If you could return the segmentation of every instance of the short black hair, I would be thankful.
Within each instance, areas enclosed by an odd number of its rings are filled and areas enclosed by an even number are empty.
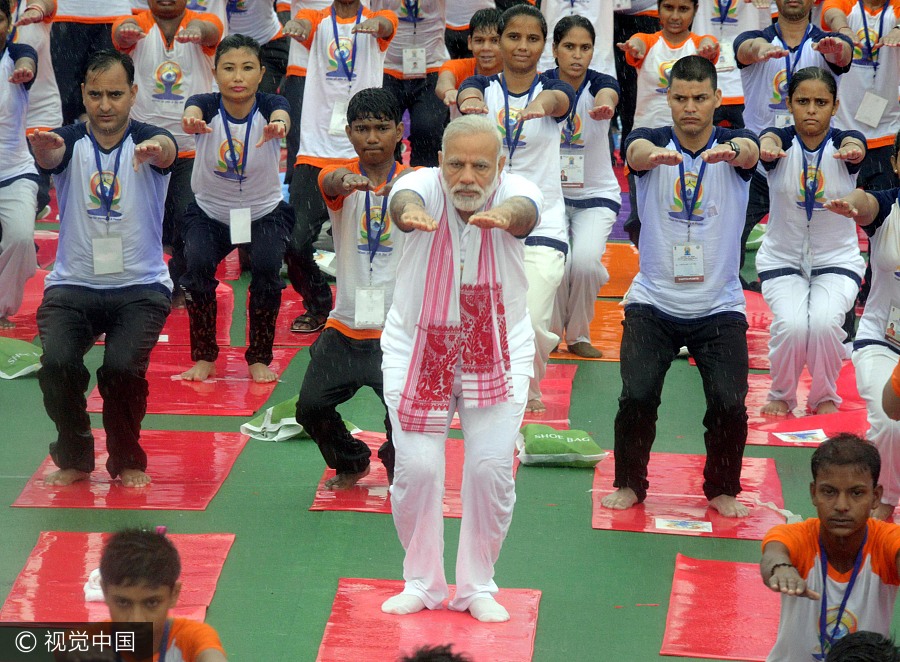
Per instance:
[[[469,37],[474,36],[476,31],[488,32],[489,31],[495,31],[499,34],[499,27],[502,15],[500,10],[493,8],[487,8],[476,11],[471,17],[469,23]]]
[[[824,662],[900,662],[900,650],[895,646],[894,641],[878,633],[867,631],[858,631],[847,635],[834,643],[826,657]]]
[[[818,80],[824,83],[829,91],[833,100],[837,98],[837,83],[832,73],[826,69],[814,66],[810,66],[802,69],[792,74],[788,89],[788,99],[792,98],[798,86],[802,83],[809,80]]]
[[[221,40],[216,49],[213,65],[217,67],[220,57],[230,50],[235,50],[245,48],[252,52],[259,61],[261,48],[259,42],[253,38],[242,34],[230,34]]]
[[[0,11],[6,18],[8,23],[12,23],[11,6],[11,0],[0,0]],[[8,24],[8,29],[12,29],[12,26]]]
[[[415,651],[412,655],[401,658],[400,662],[472,662],[470,658],[460,653],[455,653],[452,649],[452,645],[442,645],[438,646],[425,646]]]
[[[823,442],[814,452],[811,459],[811,470],[814,483],[820,471],[828,466],[854,466],[867,471],[871,474],[873,486],[877,486],[880,474],[881,462],[879,451],[872,443],[854,434],[848,433],[841,433],[830,438]]]
[[[152,588],[163,586],[173,588],[181,573],[181,565],[178,552],[167,535],[154,531],[135,529],[126,529],[113,534],[105,545],[101,558],[100,567],[101,580],[104,585],[119,586],[133,586],[142,584]]]
[[[347,124],[351,125],[354,121],[365,119],[371,119],[390,120],[399,125],[402,118],[402,113],[395,96],[382,88],[369,88],[358,91],[350,100],[347,109]]]
[[[94,72],[103,72],[113,68],[116,64],[120,64],[125,70],[127,81],[129,86],[134,85],[135,69],[134,62],[130,56],[113,49],[104,49],[95,52],[90,56],[85,67],[84,79],[86,83],[88,75]]]
[[[702,57],[695,55],[690,55],[681,58],[675,62],[671,69],[669,79],[670,83],[676,79],[693,82],[702,82],[709,80],[714,91],[718,87],[716,70],[714,65],[708,60]]]
[[[545,18],[539,9],[529,4],[517,4],[507,9],[501,16],[500,22],[498,26],[498,33],[502,36],[509,22],[520,16],[524,16],[533,18],[539,22],[544,39],[546,40],[548,33],[548,27]]]
[[[579,15],[571,15],[563,17],[559,20],[554,28],[552,42],[554,46],[558,46],[570,30],[580,27],[586,30],[589,34],[592,44],[595,43],[596,37],[595,29],[590,20],[583,16]]]

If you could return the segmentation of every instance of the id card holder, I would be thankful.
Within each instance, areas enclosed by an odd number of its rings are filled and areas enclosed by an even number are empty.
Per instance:
[[[560,177],[562,188],[567,189],[579,189],[584,187],[584,155],[565,151],[560,154]]]
[[[775,128],[783,128],[788,127],[793,125],[793,118],[789,111],[785,110],[779,110],[775,112]]]
[[[93,269],[94,275],[98,276],[123,273],[124,269],[124,261],[122,239],[120,235],[107,235],[109,236],[97,237],[92,238],[92,251]]]
[[[345,128],[347,124],[347,118],[348,100],[339,100],[334,105],[330,119],[328,133],[335,136],[346,136]]]
[[[355,313],[354,322],[356,328],[383,328],[385,319],[385,289],[380,287],[357,287],[355,293]]]
[[[859,107],[854,117],[858,121],[872,128],[877,128],[881,122],[882,117],[888,105],[888,100],[872,92],[866,91]]]
[[[247,208],[230,209],[230,238],[233,245],[245,244],[251,242],[251,210]]]
[[[885,338],[892,346],[900,348],[900,304],[892,302],[889,313],[888,321],[885,331]]]
[[[718,72],[726,72],[734,70],[736,66],[736,62],[735,55],[732,43],[728,41],[720,41],[719,45],[720,49],[717,63],[715,67]]]
[[[402,71],[404,79],[415,78],[424,78],[426,74],[427,57],[425,48],[404,48],[402,52]]]
[[[673,248],[673,264],[674,282],[678,283],[697,282],[704,282],[704,274],[703,249],[701,244],[696,243],[684,244],[676,244]]]

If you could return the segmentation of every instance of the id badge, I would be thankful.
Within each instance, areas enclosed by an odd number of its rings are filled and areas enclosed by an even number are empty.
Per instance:
[[[230,209],[230,238],[233,245],[245,244],[251,242],[251,210],[247,208]]]
[[[775,112],[775,128],[783,128],[788,127],[793,125],[793,118],[791,114],[786,110],[780,110]]]
[[[720,48],[718,60],[715,67],[718,72],[725,72],[734,70],[736,66],[735,54],[732,43],[728,41],[720,41],[719,44]]]
[[[673,249],[674,282],[678,283],[695,282],[703,282],[704,278],[703,249],[701,244],[693,243],[689,244],[676,244]]]
[[[355,316],[354,320],[356,328],[383,328],[385,319],[385,289],[380,287],[357,287],[355,293]]]
[[[331,116],[329,125],[328,134],[336,136],[346,136],[345,128],[347,124],[347,118],[348,100],[339,100],[334,105]]]
[[[122,240],[121,236],[115,235],[99,237],[92,238],[92,254],[94,275],[101,276],[101,275],[118,274],[124,272],[124,261]]]
[[[900,348],[900,307],[896,304],[892,303],[889,314],[888,322],[885,331],[885,339],[894,346]]]
[[[422,78],[426,76],[427,57],[425,48],[404,48],[402,52],[402,72],[404,78]]]
[[[575,189],[579,189],[584,187],[584,155],[567,152],[560,153],[560,179],[562,188]]]
[[[888,100],[878,95],[867,91],[864,96],[854,118],[858,121],[872,128],[877,128],[881,122],[882,117],[888,105]]]

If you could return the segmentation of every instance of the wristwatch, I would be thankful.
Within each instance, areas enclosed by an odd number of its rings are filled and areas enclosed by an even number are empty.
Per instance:
[[[737,158],[740,154],[741,150],[740,146],[733,140],[730,140],[723,143],[729,146],[731,150],[735,153],[735,156],[731,159],[732,161]]]

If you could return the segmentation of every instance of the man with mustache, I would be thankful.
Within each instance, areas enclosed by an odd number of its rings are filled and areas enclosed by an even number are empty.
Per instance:
[[[508,621],[509,613],[492,597],[498,590],[493,580],[494,566],[511,519],[515,496],[512,470],[515,441],[525,410],[529,380],[533,373],[534,335],[526,306],[527,281],[524,266],[524,239],[539,221],[543,199],[537,187],[518,175],[502,172],[505,162],[497,127],[487,118],[472,115],[453,120],[444,133],[438,168],[421,169],[397,181],[389,200],[390,216],[401,231],[408,233],[397,273],[394,298],[382,335],[384,394],[392,424],[396,458],[392,500],[393,518],[404,550],[404,591],[381,605],[386,613],[407,614],[440,607],[449,594],[443,566],[444,443],[453,414],[458,410],[465,440],[465,456],[462,492],[463,510],[456,567],[457,590],[448,608],[469,613],[483,623]]]

